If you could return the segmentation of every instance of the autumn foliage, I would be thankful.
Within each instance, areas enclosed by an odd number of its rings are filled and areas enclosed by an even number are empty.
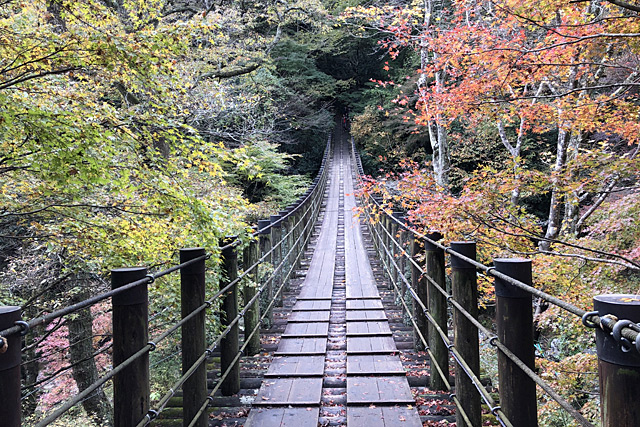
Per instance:
[[[375,82],[390,92],[387,101],[378,102],[378,114],[365,110],[367,118],[354,127],[366,153],[374,153],[378,145],[386,147],[377,164],[382,170],[366,183],[362,192],[381,196],[387,209],[403,208],[419,229],[444,231],[446,241],[465,239],[478,241],[480,260],[489,265],[493,257],[512,256],[533,258],[535,286],[589,310],[593,296],[602,293],[636,293],[640,279],[640,235],[638,231],[639,116],[640,17],[635,9],[607,2],[529,1],[502,0],[489,2],[422,2],[418,4],[352,8],[343,17],[346,23],[381,33],[380,49],[389,55],[384,67],[390,78]],[[592,370],[594,357],[580,352],[592,346],[591,333],[583,329],[578,320],[553,308],[536,311],[544,370]],[[422,135],[426,151],[421,158],[406,140],[379,131],[397,125],[400,118],[415,135]],[[576,406],[593,415],[593,400],[586,394],[577,392],[568,396]],[[578,375],[556,385],[576,391],[594,379]],[[397,162],[403,151],[412,161]],[[491,298],[491,286],[485,286],[485,297]],[[545,423],[556,425],[547,413]]]

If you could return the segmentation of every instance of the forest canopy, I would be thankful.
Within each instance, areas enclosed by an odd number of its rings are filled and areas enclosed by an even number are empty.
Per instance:
[[[200,245],[214,250],[210,265],[217,266],[219,239],[236,234],[246,243],[253,223],[283,208],[305,190],[316,170],[336,116],[346,112],[369,179],[362,192],[381,195],[388,210],[403,209],[420,230],[440,230],[446,241],[476,240],[484,264],[499,256],[532,258],[538,287],[589,310],[594,294],[614,292],[637,294],[640,283],[640,200],[638,196],[640,109],[640,6],[619,0],[559,1],[551,0],[336,2],[313,0],[267,1],[155,0],[0,0],[0,303],[22,305],[27,318],[105,290],[110,268],[135,265],[162,266],[176,259],[176,249]],[[557,370],[576,372],[575,377],[556,379],[576,407],[593,414],[597,405],[589,391],[594,379],[581,373],[596,370],[591,339],[574,320],[536,300],[535,310],[542,375]],[[108,350],[108,305],[47,328],[42,336],[26,338],[46,342],[44,351],[26,341],[25,359],[38,361],[57,346],[90,337],[86,352]],[[24,369],[26,415],[37,417],[67,397],[74,378],[55,379],[59,369],[86,357],[64,349],[48,367],[35,362]],[[167,306],[155,319],[159,326],[179,317],[177,282],[168,280],[154,289],[152,296]],[[84,405],[97,424],[109,422],[105,395]],[[483,303],[489,312],[493,301],[493,285],[481,277]],[[90,369],[102,369],[110,362],[101,352]],[[172,354],[161,349],[156,356],[161,369]],[[541,418],[553,426],[555,411],[546,411]]]

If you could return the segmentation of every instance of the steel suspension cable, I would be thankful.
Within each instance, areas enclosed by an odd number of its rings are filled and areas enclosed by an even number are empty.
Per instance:
[[[441,338],[465,373],[469,378],[491,411],[491,412],[504,427],[513,427],[509,421],[483,385],[450,341],[447,334],[442,330],[413,289],[403,273],[400,275],[413,299],[419,305],[421,310],[427,319],[437,330]],[[421,332],[417,327],[417,324],[413,315],[409,314],[411,321],[432,361],[434,356],[429,347]],[[437,364],[432,364],[445,384],[448,390],[451,390],[451,386],[448,380],[448,375],[444,373],[441,367]],[[471,424],[457,397],[453,396],[453,399],[458,409],[469,426]],[[391,271],[386,262],[384,257],[380,257],[389,276]],[[400,300],[408,313],[411,312],[401,296]],[[395,290],[399,295],[399,289],[394,281],[390,280]],[[398,267],[397,263],[390,257],[391,261],[397,269]],[[377,230],[373,227],[378,239],[381,237]],[[379,246],[376,239],[373,240],[379,251]],[[386,254],[391,255],[386,247],[384,247]]]
[[[486,335],[490,337],[489,342],[500,350],[555,401],[584,427],[593,427],[593,425],[568,402],[557,393],[543,380],[525,364],[503,344],[498,340],[497,336],[483,326],[467,311],[444,289],[427,274],[421,266],[417,265],[418,269],[421,273],[429,282],[439,292],[465,317],[475,325]],[[409,285],[410,292],[414,300],[418,302],[427,317],[427,309]],[[477,388],[476,380],[472,378],[467,371],[468,366],[465,361],[463,369]],[[439,331],[441,337],[449,349],[455,348],[451,345],[449,341],[444,339],[443,333]],[[439,328],[434,322],[429,314],[428,319],[438,330]],[[466,261],[472,260],[470,258],[460,255],[460,258]],[[388,256],[391,255],[385,246],[385,251]],[[391,235],[387,232],[393,242],[397,244]],[[392,260],[396,268],[398,268],[397,264]],[[448,253],[458,253],[451,250]],[[402,276],[402,278],[406,281],[406,277]],[[456,349],[455,353],[460,356]],[[455,359],[460,362],[454,354]],[[394,282],[394,288],[397,288]],[[386,270],[390,273],[389,269]]]

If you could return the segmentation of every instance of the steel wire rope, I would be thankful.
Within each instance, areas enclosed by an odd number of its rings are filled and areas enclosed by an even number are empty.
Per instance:
[[[17,325],[0,331],[0,337],[4,337],[33,328],[56,318],[61,317],[92,305],[108,298],[119,294],[136,286],[143,284],[153,283],[157,279],[207,258],[212,255],[206,254],[177,265],[159,272],[150,274],[143,278],[125,285],[113,290],[97,295],[43,316],[26,321],[26,325]],[[219,249],[222,250],[236,246],[240,243],[237,239]],[[307,197],[312,197],[312,193]],[[286,219],[286,216],[280,219]]]
[[[274,245],[253,264],[245,269],[242,274],[238,276],[235,280],[240,281],[244,279],[248,274],[258,266],[263,263],[266,258],[273,254],[275,250],[281,246],[286,238],[287,238],[298,229],[299,225],[303,222],[302,216],[291,228],[284,236],[281,236],[280,240]],[[314,207],[310,204],[305,211],[304,214],[308,213]],[[293,243],[295,244],[299,243],[300,237]],[[257,236],[259,234],[254,233],[253,236]],[[304,232],[306,229],[306,225],[303,230]],[[263,230],[267,228],[266,226]]]
[[[292,209],[292,211],[283,216],[276,221],[253,233],[254,237],[275,226],[280,224],[287,219],[288,216],[291,215],[303,204],[312,196],[311,192],[310,194],[306,196],[304,200],[300,202],[297,206]],[[319,181],[322,180],[326,181],[327,170],[322,168],[326,165],[327,159],[332,150],[331,140],[331,136],[329,136],[329,140],[325,147],[325,151],[323,157],[320,167],[323,171],[322,176],[320,176]],[[319,185],[316,182],[316,186],[314,189]]]
[[[434,356],[430,349],[427,341],[418,327],[415,317],[410,313],[410,309],[402,297],[400,297],[400,301],[410,320],[413,326],[414,330],[418,333],[420,340],[424,346],[431,360],[433,360]],[[472,424],[457,397],[453,396],[454,403],[462,416],[467,426],[472,427]],[[435,364],[435,367],[439,375],[444,382],[449,392],[452,387],[446,375],[439,365]],[[390,280],[390,281],[397,295],[401,295],[400,290],[394,280]],[[382,260],[384,269],[386,270],[388,275],[390,275],[391,271],[385,260]],[[401,274],[404,284],[409,284],[405,276]],[[398,268],[397,264],[393,262],[395,267]]]
[[[198,257],[157,273],[147,275],[143,278],[127,284],[120,287],[84,300],[48,314],[35,318],[15,326],[0,331],[0,337],[5,337],[20,332],[25,332],[36,326],[38,326],[60,317],[67,315],[84,308],[88,307],[113,296],[118,295],[139,285],[152,283],[158,278],[177,270],[209,258],[209,253]]]
[[[576,420],[583,426],[592,427],[593,425],[569,403],[552,389],[545,381],[536,374],[503,344],[498,340],[496,335],[484,327],[447,292],[436,282],[419,265],[414,264],[425,278],[464,316],[481,330],[484,334],[488,336],[491,344],[499,349],[527,375]],[[393,242],[397,244],[387,230],[383,227]],[[386,255],[391,256],[385,246]],[[465,261],[471,259],[461,255],[461,258],[466,258]],[[414,299],[418,296],[413,296],[413,292],[411,292]],[[412,261],[411,257],[405,256]],[[394,264],[397,268],[395,261]]]
[[[220,335],[209,349],[205,351],[175,383],[159,402],[157,409],[153,411],[153,416],[149,413],[138,423],[137,427],[141,427],[148,424],[164,410],[170,399],[175,393],[193,374],[197,369],[206,359],[207,355],[211,353],[223,338],[230,332],[232,327],[241,319],[245,316],[247,311],[258,299],[265,290],[268,283],[272,279],[276,271],[275,269],[270,278],[266,279],[264,284],[258,289],[255,296],[245,304],[245,306]],[[249,336],[245,338],[245,342],[239,351],[240,356],[248,344],[249,339],[259,330],[260,322],[265,318],[268,313],[268,309],[275,303],[274,299],[267,307],[264,314],[260,318],[257,326],[253,328]],[[239,276],[211,299],[191,313],[190,318],[201,311],[200,309],[208,307],[211,301],[234,285],[238,284],[240,277]],[[285,285],[292,270],[291,268],[285,279],[275,295],[279,295]],[[313,221],[307,221],[302,231],[306,231]],[[304,236],[302,232],[295,243],[299,243]],[[295,247],[293,244],[292,247],[286,255],[288,257]],[[285,256],[282,261],[278,266],[279,269],[285,262]],[[301,256],[303,252],[299,252],[296,262]],[[230,365],[233,365],[239,356],[237,356]],[[185,318],[182,323],[189,319]],[[310,236],[304,240],[308,241]]]
[[[271,247],[269,251],[264,254],[260,259],[246,269],[225,288],[221,290],[211,298],[211,300],[215,299],[224,293],[231,287],[237,284],[241,281],[254,269],[265,260],[268,256],[273,255],[276,249],[283,246],[284,242],[297,228],[303,220],[302,216],[291,228],[285,235],[280,238],[278,242]],[[234,241],[220,248],[220,250],[228,249],[237,246],[239,241],[235,239]],[[309,195],[309,197],[317,197],[317,195],[323,193],[319,190]],[[314,206],[310,204],[304,212],[305,214],[312,210]],[[286,216],[271,224],[270,227],[280,222]],[[323,187],[326,182],[326,178],[321,185],[315,188]],[[313,215],[317,214],[319,207],[319,205]],[[259,232],[255,232],[252,236],[257,236]],[[299,237],[294,243],[299,243]],[[267,226],[260,231],[267,229]],[[304,230],[306,230],[306,225]]]
[[[500,408],[495,402],[465,361],[448,339],[448,335],[445,334],[419,298],[411,286],[407,286],[413,298],[419,304],[423,313],[427,319],[434,327],[449,350],[451,350],[454,357],[465,373],[471,380],[475,387],[498,421],[503,426],[508,427],[512,425]],[[447,377],[438,365],[434,364],[439,375],[449,390],[452,389]],[[430,358],[433,359],[433,355],[428,346],[428,344],[423,341]],[[454,395],[453,399],[458,409],[461,409],[459,400]],[[380,257],[389,275],[390,271],[383,257]],[[377,229],[370,226],[369,228],[374,230],[379,239],[381,237]],[[364,209],[369,219],[371,219],[368,210]],[[395,289],[398,289],[395,283],[391,281]],[[380,248],[375,239],[374,239],[377,248]],[[385,245],[385,252],[389,254],[388,250]],[[402,275],[401,276],[406,282],[406,277]],[[396,266],[395,261],[390,258]]]
[[[220,387],[230,372],[236,362],[241,356],[244,350],[249,343],[249,339],[245,339],[245,343],[239,350],[227,369],[222,373],[217,383],[203,403],[200,409],[190,422],[189,427],[193,426],[196,419],[198,419],[206,409],[208,403],[212,400],[215,393]],[[276,298],[273,298],[262,315],[259,320],[258,324],[259,326],[261,322],[267,315],[269,310],[276,302]],[[284,281],[279,287],[275,295],[276,296],[282,292],[286,283]],[[258,328],[256,326],[249,337],[253,335]],[[210,347],[215,349],[216,344]]]
[[[455,351],[454,357],[472,382],[484,401],[491,410],[492,413],[503,426],[508,427],[512,425],[501,410],[495,408],[499,407],[462,357],[448,339],[448,335],[445,340],[442,331],[415,292],[406,278],[405,274],[399,274],[413,298],[419,305],[423,313],[427,319],[436,329],[439,333],[443,341],[449,350]],[[414,317],[410,311],[403,298],[400,298],[402,304],[408,313],[413,325],[421,340],[431,360],[433,360],[434,356],[430,349],[428,344],[421,332],[418,328]],[[430,366],[435,366],[437,372],[447,388],[450,392],[452,388],[447,376],[438,364],[433,364]],[[461,413],[467,425],[471,425],[470,421],[457,397],[452,396],[457,408]],[[390,276],[391,271],[384,258],[381,257],[384,268]],[[396,293],[400,294],[399,289],[394,281],[390,279]],[[374,243],[378,252],[380,247],[374,238]],[[378,231],[374,228],[377,238],[381,237]],[[395,267],[399,267],[392,258],[390,258]],[[386,254],[390,255],[386,247],[384,247]]]
[[[51,414],[36,424],[35,427],[43,427],[51,423],[57,419],[95,390],[116,375],[153,348],[153,344],[147,344],[120,364],[114,368],[98,380],[74,397],[74,398],[67,401],[59,408]]]
[[[207,302],[211,304],[215,300],[228,291],[234,286],[238,284],[248,275],[250,271],[246,270],[240,275],[211,297]],[[292,245],[288,252],[281,258],[283,258],[275,268],[271,275],[266,281],[271,281],[275,279],[276,273],[279,273],[284,266],[290,253],[291,253],[295,245]],[[283,237],[277,244],[272,247],[272,251],[276,246],[277,247],[283,243]],[[302,238],[303,234],[301,234],[296,241],[296,244]],[[311,222],[310,220],[302,231],[306,230],[307,226]],[[253,268],[257,267],[257,263],[254,263]],[[290,270],[287,274],[287,278],[290,276]],[[288,233],[285,237],[286,237],[290,234]],[[264,259],[266,255],[261,258]]]
[[[149,352],[155,350],[156,346],[174,332],[181,326],[203,310],[207,308],[209,304],[205,303],[191,312],[172,327],[147,343],[144,347],[121,363],[80,393],[74,398],[69,400],[60,408],[35,426],[38,427],[46,425],[54,421],[78,403],[92,391],[110,379],[127,366],[140,357]]]
[[[467,311],[448,293],[427,274],[422,267],[417,264],[407,253],[403,251],[403,256],[410,260],[418,269],[421,273],[457,310],[489,337],[489,342],[500,350],[553,399],[575,419],[583,426],[588,427],[594,427],[589,421],[558,394],[543,380],[497,339],[497,336],[483,326]],[[414,300],[418,302],[422,310],[430,321],[438,330],[439,334],[445,343],[461,366],[476,388],[480,392],[476,383],[477,378],[472,378],[469,371],[467,370],[468,366],[465,361],[464,366],[459,362],[461,356],[449,340],[445,340],[442,332],[430,315],[424,305],[409,285],[410,292]],[[472,259],[462,255],[442,245],[437,245],[451,255],[456,255],[461,259],[471,263]],[[385,213],[385,214],[406,230],[412,231],[394,217]],[[399,248],[398,244],[385,227],[382,227],[385,232]],[[397,269],[397,264],[393,260],[386,246],[385,251],[392,261]],[[382,259],[389,275],[390,270]],[[401,275],[406,284],[407,283],[405,275]],[[432,243],[436,242],[421,235]],[[396,284],[392,282],[397,292],[398,289]],[[377,230],[375,230],[379,238],[381,238]],[[370,218],[369,212],[365,209],[369,218]],[[475,262],[473,263],[482,265],[482,264]]]
[[[261,316],[256,326],[250,333],[248,337],[245,337],[245,341],[243,345],[239,350],[227,369],[221,375],[216,385],[205,400],[198,411],[191,420],[188,427],[193,427],[196,421],[203,413],[206,409],[210,401],[212,401],[215,393],[221,386],[223,382],[229,374],[234,364],[238,361],[249,342],[251,337],[259,330],[259,326],[264,319],[268,314],[270,309],[275,303],[277,298],[273,298],[266,308],[264,313]],[[282,291],[287,283],[288,277],[279,286],[274,296],[278,296]],[[256,298],[265,290],[263,285],[257,292]],[[305,224],[305,229],[310,225],[316,221],[310,221]],[[319,212],[321,205],[319,204],[316,210],[316,214]],[[311,237],[310,235],[306,238],[307,242]],[[302,254],[303,253],[298,253],[298,259]],[[300,235],[304,237],[304,233]],[[283,256],[283,261],[281,264],[285,261]],[[215,348],[216,343],[212,348]]]

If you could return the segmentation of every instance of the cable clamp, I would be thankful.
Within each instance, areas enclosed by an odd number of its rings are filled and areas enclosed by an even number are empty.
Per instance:
[[[15,321],[15,325],[20,327],[21,329],[20,335],[23,336],[25,336],[30,330],[30,325],[25,321],[19,320],[21,321]]]
[[[152,274],[148,274],[144,276],[149,279],[149,284],[154,283],[156,279],[154,275]]]
[[[212,256],[212,253],[207,253],[205,256],[205,260],[209,260]]]
[[[640,327],[635,323],[629,320],[619,320],[614,326],[612,331],[612,335],[615,340],[620,343],[621,349],[625,354],[631,351],[633,347],[632,344],[626,337],[622,336],[622,329],[626,327],[630,328],[636,332],[640,332]],[[638,341],[637,337],[635,341]]]
[[[591,317],[598,315],[597,311],[586,312],[582,317],[582,322],[585,327],[592,328],[597,328],[598,324],[592,321]]]
[[[457,397],[456,394],[457,393],[451,393],[450,395],[449,393],[448,399],[452,401]]]
[[[453,347],[454,349],[454,344],[452,343],[448,343],[450,344],[446,344],[447,350],[449,350],[450,351]]]
[[[501,410],[501,406],[498,405],[490,409],[491,414],[492,414],[497,417],[498,417],[497,411]]]
[[[214,402],[214,397],[212,396],[208,396],[207,399],[211,404]]]
[[[159,414],[158,411],[149,409],[147,415],[150,421],[152,421],[157,418]]]
[[[0,337],[0,354],[1,354],[5,353],[8,349],[8,342],[6,338],[1,336]]]
[[[495,266],[491,266],[489,267],[485,270],[485,274],[488,274],[489,275],[491,271],[496,269],[496,267]]]
[[[152,347],[150,349],[149,351],[152,352],[150,351],[155,351],[157,346],[155,342],[151,341],[150,341],[146,344]]]
[[[497,347],[498,343],[497,345],[498,338],[499,337],[495,336],[489,339],[490,346],[491,345]]]
[[[210,308],[212,304],[212,301],[208,300],[207,299],[204,303],[206,306],[206,308]]]

